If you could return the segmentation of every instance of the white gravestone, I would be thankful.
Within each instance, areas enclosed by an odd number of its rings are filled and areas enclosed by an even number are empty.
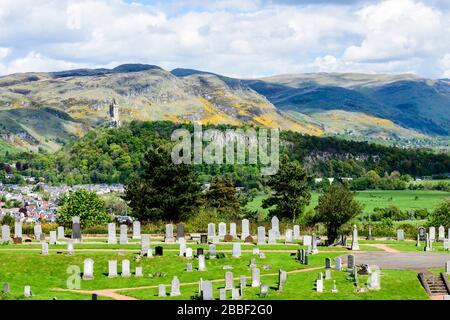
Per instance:
[[[2,235],[2,242],[9,242],[11,240],[10,229],[9,225],[4,225],[1,227]]]
[[[23,237],[22,230],[22,223],[21,221],[17,221],[15,222],[14,231],[14,237],[18,238],[22,238]]]
[[[303,246],[307,246],[307,247],[312,245],[312,237],[309,235],[304,235],[303,238]]]
[[[260,278],[260,270],[256,267],[252,269],[252,287],[259,287],[261,283]]]
[[[158,296],[161,297],[166,297],[167,295],[166,290],[166,286],[164,284],[160,284],[158,287]]]
[[[351,250],[357,251],[358,249],[359,251],[358,235],[358,231],[356,225],[354,225],[353,228],[352,237],[352,241]]]
[[[123,260],[122,263],[122,271],[121,276],[124,277],[129,277],[131,276],[130,267],[130,261],[128,260]]]
[[[268,244],[276,244],[276,234],[275,230],[271,229],[268,232]]]
[[[265,235],[265,227],[263,226],[261,226],[257,228],[257,243],[258,245],[262,244],[266,244]]]
[[[319,279],[317,280],[316,281],[316,291],[320,293],[324,292],[323,291],[323,279]]]
[[[205,300],[214,300],[213,293],[213,289],[212,282],[210,281],[204,281],[202,284],[202,299]]]
[[[380,289],[380,280],[378,272],[375,271],[371,273],[369,277],[368,284],[369,289],[377,290]]]
[[[279,221],[279,220],[275,215],[271,220],[272,227],[271,229],[275,231],[276,237],[277,239],[280,238]]]
[[[120,227],[120,237],[119,242],[121,245],[126,244],[128,244],[128,239],[127,232],[128,228],[126,224],[121,224]]]
[[[116,228],[116,224],[114,223],[108,223],[108,244],[117,244]]]
[[[209,223],[208,226],[208,237],[214,237],[216,236],[215,225],[214,223]]]
[[[180,290],[180,283],[177,277],[175,275],[171,283],[171,289],[170,296],[179,296],[181,295]]]
[[[179,247],[179,256],[183,257],[185,255],[186,251],[186,244],[180,244]]]
[[[185,251],[186,255],[187,260],[188,259],[192,259],[193,257],[193,249],[191,248],[186,248],[186,253]]]
[[[430,227],[429,230],[429,238],[431,241],[435,241],[435,227]]]
[[[445,271],[446,269],[445,273],[448,275],[450,275],[450,261],[447,261],[445,264]]]
[[[50,238],[49,243],[52,244],[57,244],[57,232],[55,231],[50,231]]]
[[[34,233],[36,241],[37,240],[41,240],[42,228],[40,224],[35,224],[34,229]]]
[[[340,257],[336,257],[335,260],[335,270],[340,271],[342,270],[342,259]]]
[[[204,255],[199,255],[198,258],[198,270],[200,271],[204,271],[206,270],[205,257]]]
[[[234,258],[238,258],[241,257],[241,244],[239,243],[235,243],[234,242],[232,251],[232,255]]]
[[[175,241],[174,235],[173,232],[173,225],[171,224],[166,224],[165,242],[166,243],[174,243]]]
[[[136,266],[135,269],[135,277],[143,277],[143,268],[140,266]]]
[[[132,239],[141,239],[141,223],[138,221],[134,221],[133,224],[133,230]]]
[[[219,300],[224,301],[222,300],[226,300],[226,290],[224,288],[220,288],[219,291]]]
[[[241,240],[246,240],[244,239],[250,235],[249,228],[249,221],[248,219],[244,219],[243,218],[242,223]]]
[[[240,298],[239,289],[235,288],[233,288],[231,289],[232,293],[232,300],[238,300]]]
[[[441,225],[438,230],[438,240],[440,241],[444,241],[445,237],[445,228]]]
[[[83,279],[84,280],[92,280],[94,277],[94,261],[91,259],[89,258],[84,260]]]
[[[24,297],[28,298],[29,297],[32,295],[31,291],[31,287],[27,285],[27,286],[24,287]]]
[[[234,282],[233,273],[231,272],[226,272],[225,275],[225,290],[232,290],[230,289],[234,288]]]
[[[61,240],[65,239],[65,231],[63,226],[58,226],[57,231],[57,236],[58,240]]]
[[[49,254],[48,243],[44,242],[42,242],[41,245],[41,254],[43,255],[47,255]]]
[[[219,230],[219,234],[218,234],[220,239],[223,240],[226,234],[226,223],[222,222],[218,225]]]
[[[293,240],[300,240],[300,226],[298,225],[294,225],[293,230]]]
[[[117,271],[117,260],[109,260],[108,263],[108,276],[109,278],[113,278],[118,276]]]
[[[288,244],[292,244],[293,240],[293,230],[289,229],[287,229],[285,233],[285,243]]]
[[[397,232],[397,240],[400,241],[404,241],[404,230],[400,229],[398,229]]]
[[[150,249],[150,235],[142,235],[141,240],[141,254],[147,254]]]
[[[237,232],[236,223],[230,223],[230,230],[229,234],[234,238],[232,239],[236,239],[237,237]]]
[[[70,238],[67,242],[67,254],[69,255],[73,255],[74,253],[74,249],[73,240],[71,239]]]

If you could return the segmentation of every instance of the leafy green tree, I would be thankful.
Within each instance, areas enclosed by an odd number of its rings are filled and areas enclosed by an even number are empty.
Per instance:
[[[262,208],[270,208],[275,205],[275,208],[269,211],[269,215],[288,218],[294,222],[303,214],[305,207],[310,203],[311,195],[310,184],[310,179],[307,175],[305,170],[297,160],[289,161],[286,156],[280,164],[280,168],[276,175],[270,176],[267,185],[273,190],[273,194],[263,201]]]
[[[228,174],[224,176],[220,176],[214,177],[211,183],[209,190],[205,193],[204,197],[205,201],[205,205],[209,207],[216,208],[218,212],[222,214],[226,214],[226,216],[235,218],[239,216],[241,204],[238,193],[232,179]]]
[[[82,189],[80,189],[67,196],[63,202],[63,204],[58,213],[58,221],[70,226],[73,216],[79,216],[82,227],[88,226],[92,226],[106,223],[111,221],[110,217],[104,210],[104,202],[96,193]]]
[[[155,221],[159,220],[174,221],[179,221],[189,218],[195,211],[199,204],[200,196],[200,187],[196,179],[192,166],[184,164],[173,164],[171,158],[168,146],[160,146],[158,147],[154,146],[149,148],[143,163],[143,172],[138,176],[131,179],[125,186],[125,194],[123,198],[128,204],[132,210],[132,215],[137,218],[143,221]]]
[[[323,223],[327,230],[328,243],[330,244],[334,243],[340,231],[340,228],[352,219],[362,213],[362,206],[358,201],[354,200],[354,194],[346,185],[339,183],[333,183],[319,198],[318,206],[315,209],[316,212],[314,220],[317,223]]]
[[[446,198],[448,199],[443,200],[438,206],[429,216],[429,224],[432,226],[438,226],[442,225],[446,228],[450,228],[450,198]]]

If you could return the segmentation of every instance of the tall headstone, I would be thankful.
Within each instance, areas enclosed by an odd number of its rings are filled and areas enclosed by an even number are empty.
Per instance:
[[[50,231],[49,235],[50,233],[50,237],[49,242],[51,244],[57,244],[57,231]]]
[[[143,255],[147,254],[150,249],[150,235],[142,235],[141,238],[141,254]]]
[[[436,239],[435,231],[435,227],[430,227],[429,230],[429,238],[431,241],[435,241]]]
[[[179,256],[182,257],[185,255],[187,246],[185,245],[187,244],[180,244],[179,247]]]
[[[141,239],[141,223],[139,221],[135,221],[133,222],[132,239]]]
[[[80,221],[80,217],[74,216],[72,222],[73,220],[72,229],[72,238],[73,240],[78,242],[82,240],[81,229]]]
[[[309,235],[304,235],[303,238],[303,246],[306,246],[307,247],[312,245],[312,237]]]
[[[130,261],[128,260],[123,260],[122,263],[122,269],[121,276],[124,277],[129,277],[131,276],[130,267]]]
[[[263,226],[261,226],[257,228],[257,245],[266,244],[265,235],[265,227]]]
[[[276,244],[276,234],[275,230],[271,229],[268,232],[268,244]]]
[[[208,251],[210,259],[215,259],[217,254],[216,250],[216,246],[214,244],[210,244],[212,245],[209,245],[209,249]]]
[[[259,287],[261,283],[260,278],[260,270],[257,268],[253,268],[252,271],[252,287]]]
[[[49,253],[48,243],[44,242],[42,242],[41,245],[41,254],[44,255],[48,255]]]
[[[245,240],[250,234],[249,229],[249,221],[248,219],[244,219],[243,218],[242,223],[241,240]]]
[[[166,291],[166,287],[165,284],[160,284],[158,287],[158,296],[161,297],[166,297],[167,295]]]
[[[204,281],[202,284],[202,300],[214,300],[213,293],[213,286],[211,281]]]
[[[319,279],[317,280],[316,281],[316,291],[320,293],[324,292],[323,291],[323,279]]]
[[[142,266],[136,266],[135,269],[135,277],[143,277],[143,270]]]
[[[241,256],[241,244],[239,243],[233,243],[232,256],[236,258],[242,257]]]
[[[293,240],[300,240],[300,226],[298,225],[294,225],[293,230]]]
[[[285,243],[288,244],[292,244],[293,240],[293,230],[289,229],[287,229],[285,233]]]
[[[108,263],[108,277],[111,278],[117,277],[117,260],[109,260]]]
[[[331,267],[331,260],[330,258],[326,258],[325,261],[325,267],[326,269],[330,269]]]
[[[237,232],[236,223],[232,222],[231,224],[230,222],[230,229],[229,233],[233,238],[234,239],[238,238],[237,237]]]
[[[231,290],[232,296],[232,300],[238,300],[240,298],[239,289],[235,288],[232,288]]]
[[[318,251],[317,242],[317,236],[314,234],[313,233],[312,240],[312,245],[311,254],[316,254],[320,251]]]
[[[108,244],[117,244],[116,229],[116,224],[114,223],[108,223]]]
[[[31,291],[31,287],[28,285],[24,287],[24,297],[29,298],[27,297],[31,297],[32,293]]]
[[[185,255],[187,259],[192,259],[193,257],[193,249],[191,248],[186,248],[186,250]]]
[[[355,251],[359,250],[358,233],[358,231],[356,225],[354,225],[353,228],[352,237],[352,241],[351,250]]]
[[[203,255],[199,255],[198,258],[198,270],[201,271],[205,271],[206,269],[205,256]]]
[[[74,253],[74,248],[73,241],[72,239],[68,239],[67,244],[67,254],[69,255],[73,255]]]
[[[91,259],[89,258],[84,260],[83,279],[84,280],[92,280],[94,277],[94,261]]]
[[[213,223],[209,223],[208,226],[208,237],[215,237],[216,235],[215,224]]]
[[[420,227],[418,230],[419,238],[420,236],[420,241],[426,241],[426,229],[424,227]]]
[[[165,243],[171,243],[175,242],[173,231],[173,225],[171,224],[166,224],[165,240]]]
[[[15,221],[14,230],[14,237],[17,238],[21,238],[23,237],[22,230],[22,221]]]
[[[234,288],[234,280],[233,273],[231,272],[226,272],[225,275],[225,289],[228,290],[232,290],[230,289]]]
[[[277,239],[280,238],[279,221],[279,220],[275,215],[273,218],[272,216],[271,223],[272,227],[271,229],[275,231],[275,234]]]
[[[223,301],[226,300],[226,292],[225,288],[220,288],[219,291],[219,300]]]
[[[65,239],[65,231],[63,226],[58,226],[57,231],[57,236],[58,240],[61,240]]]
[[[7,242],[11,241],[10,228],[10,226],[8,225],[4,225],[1,227],[2,235],[2,242]]]
[[[348,271],[352,271],[355,267],[355,255],[351,254],[350,253],[347,257],[347,267]]]
[[[179,296],[181,295],[180,290],[180,283],[178,278],[176,277],[178,276],[174,276],[172,281],[171,284],[171,289],[170,296]]]
[[[380,278],[378,272],[374,271],[369,276],[368,285],[369,289],[377,290],[380,289]]]
[[[128,238],[127,231],[128,233],[128,228],[126,224],[121,224],[120,227],[120,235],[119,242],[121,245],[126,244],[128,244]]]
[[[441,225],[438,229],[438,240],[440,241],[444,241],[445,237],[445,228]]]
[[[226,234],[226,224],[227,223],[221,222],[218,224],[219,232],[218,234],[220,239],[224,239],[224,238]]]
[[[43,227],[39,224],[35,224],[34,227],[34,231],[35,239],[37,240],[41,240],[42,228]]]
[[[184,224],[180,222],[180,223],[177,224],[177,240],[180,241],[180,239],[185,239],[185,228]]]
[[[342,270],[342,259],[340,257],[336,257],[335,260],[335,270],[340,271]]]
[[[398,229],[397,232],[397,241],[402,241],[406,240],[404,238],[404,230],[400,229]]]

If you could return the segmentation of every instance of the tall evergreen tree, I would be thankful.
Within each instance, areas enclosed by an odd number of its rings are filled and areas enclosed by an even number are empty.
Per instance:
[[[205,204],[209,207],[216,208],[219,213],[226,214],[229,218],[233,217],[236,218],[239,214],[241,205],[236,188],[232,179],[228,174],[224,176],[217,176],[212,179],[211,185],[209,189],[205,194]]]
[[[140,176],[132,178],[125,186],[125,194],[123,198],[128,204],[132,210],[132,215],[142,221],[154,221],[158,220],[173,221],[179,221],[184,220],[193,214],[199,202],[200,188],[193,170],[192,166],[184,164],[173,164],[171,158],[168,146],[153,146],[149,148],[142,165],[143,170]]]
[[[291,162],[286,156],[280,165],[278,173],[270,177],[268,181],[268,185],[273,190],[273,194],[263,201],[263,208],[270,208],[274,206],[276,207],[268,212],[271,216],[276,215],[279,217],[285,217],[291,219],[294,223],[303,213],[305,208],[311,201],[310,179],[307,175],[305,170],[301,164],[295,160]]]

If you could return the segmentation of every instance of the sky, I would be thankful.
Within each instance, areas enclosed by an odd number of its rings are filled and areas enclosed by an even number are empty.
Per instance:
[[[290,73],[324,72],[411,73],[430,78],[450,78],[450,0],[226,0],[185,0],[0,0],[0,75],[23,72],[46,72],[80,68],[113,67],[125,63],[143,63],[157,65],[167,70],[175,68],[189,68],[209,71],[234,77],[251,78]]]

